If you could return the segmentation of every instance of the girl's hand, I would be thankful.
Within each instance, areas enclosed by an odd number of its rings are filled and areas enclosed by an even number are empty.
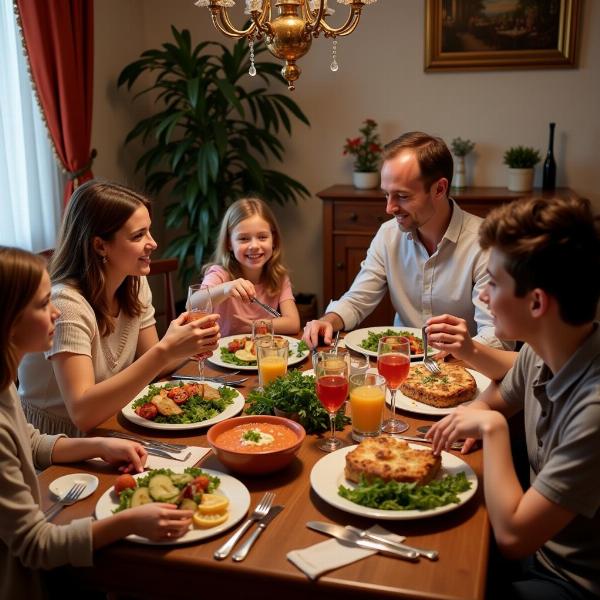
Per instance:
[[[449,450],[452,443],[457,440],[467,438],[460,453],[466,454],[473,446],[476,439],[481,439],[485,432],[505,423],[505,419],[502,414],[496,411],[476,409],[463,406],[458,406],[452,413],[433,425],[426,434],[427,438],[432,440],[433,453],[438,454],[443,450]]]
[[[118,470],[123,473],[130,473],[134,472],[139,473],[143,472],[147,457],[147,453],[143,446],[135,442],[123,439],[96,437],[98,454],[105,461],[112,465],[118,466]]]
[[[122,512],[123,518],[127,518],[131,526],[130,532],[147,538],[153,541],[161,541],[179,538],[187,532],[191,523],[193,511],[177,509],[176,505],[164,503],[150,503]]]
[[[256,295],[256,291],[254,285],[251,281],[241,278],[239,278],[230,282],[226,285],[226,296],[233,298],[238,299],[246,303],[250,303]]]
[[[219,314],[208,315],[188,322],[189,313],[185,312],[172,321],[160,343],[164,346],[170,359],[175,358],[185,358],[196,355],[204,355],[208,356],[217,348],[220,337],[218,324]]]
[[[430,318],[426,323],[426,327],[428,336],[428,344],[441,352],[436,355],[436,359],[441,358],[448,354],[452,354],[455,358],[469,362],[470,358],[473,354],[475,348],[467,327],[466,320],[452,315],[444,314]]]

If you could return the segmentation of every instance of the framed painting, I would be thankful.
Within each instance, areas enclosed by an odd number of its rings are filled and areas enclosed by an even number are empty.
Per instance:
[[[543,68],[576,67],[577,34],[581,5],[580,0],[426,0],[425,71],[485,69]]]

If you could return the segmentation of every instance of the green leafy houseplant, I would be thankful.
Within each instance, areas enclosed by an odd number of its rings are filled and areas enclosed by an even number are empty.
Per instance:
[[[247,43],[241,38],[230,50],[221,43],[205,41],[193,47],[189,31],[171,28],[175,43],[164,43],[161,48],[144,51],[140,58],[125,67],[119,76],[118,85],[130,89],[141,75],[155,75],[153,83],[137,94],[151,94],[157,111],[139,122],[127,135],[126,143],[139,137],[146,148],[136,163],[136,171],[144,171],[147,190],[152,194],[168,187],[170,198],[176,198],[165,209],[167,228],[184,228],[185,232],[171,241],[164,255],[178,257],[181,267],[180,276],[185,283],[195,275],[213,247],[219,224],[226,209],[237,197],[252,191],[280,205],[310,195],[306,187],[286,174],[263,166],[271,159],[283,160],[284,148],[279,138],[282,127],[291,135],[292,116],[308,125],[308,119],[296,103],[286,95],[268,92],[278,83],[285,85],[278,63],[255,60],[258,84],[247,90],[244,86],[248,83],[249,51]],[[253,49],[256,57],[267,50],[263,44],[256,43]]]
[[[372,119],[366,119],[359,131],[363,137],[347,138],[343,150],[344,155],[348,154],[355,157],[354,162],[354,171],[359,172],[377,172],[379,168],[379,159],[382,152],[382,148],[379,140],[379,136],[375,131],[377,127],[377,123]]]
[[[467,155],[474,149],[475,145],[472,141],[468,139],[464,140],[459,137],[457,137],[452,140],[451,144],[452,152],[455,156],[459,157],[463,157]]]
[[[523,169],[533,168],[540,160],[539,150],[529,147],[518,146],[509,148],[504,154],[503,162],[510,168]]]

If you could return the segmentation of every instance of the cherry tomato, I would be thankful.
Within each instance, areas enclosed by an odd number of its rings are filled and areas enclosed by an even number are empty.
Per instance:
[[[122,474],[116,478],[114,485],[114,489],[117,494],[120,494],[124,489],[131,488],[136,488],[137,484],[135,479],[132,475],[128,474]]]
[[[193,483],[196,488],[202,490],[202,491],[206,491],[209,485],[210,481],[208,477],[204,475],[202,475],[195,478],[192,483]]]
[[[158,409],[153,403],[147,403],[143,405],[136,408],[135,411],[140,417],[150,420],[152,420],[156,417],[158,413]]]

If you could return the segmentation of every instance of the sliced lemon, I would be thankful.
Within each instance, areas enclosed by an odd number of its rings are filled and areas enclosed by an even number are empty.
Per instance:
[[[229,516],[228,512],[209,514],[203,514],[198,511],[192,517],[194,527],[201,529],[206,529],[214,527],[219,525],[223,523],[227,520]]]
[[[239,350],[235,352],[235,357],[242,361],[247,362],[256,362],[256,356],[244,349]]]
[[[223,513],[227,508],[229,504],[229,500],[225,497],[220,495],[204,493],[200,504],[198,505],[197,512],[203,515],[210,515],[218,513]]]

